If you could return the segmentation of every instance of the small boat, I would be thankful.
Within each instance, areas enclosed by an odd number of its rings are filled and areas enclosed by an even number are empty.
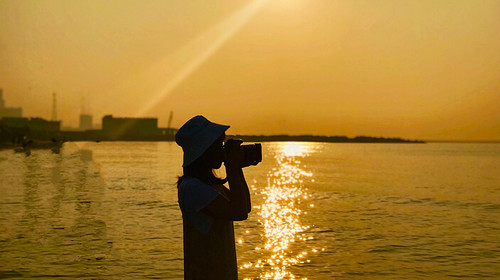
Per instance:
[[[30,148],[31,149],[46,149],[59,148],[62,146],[63,142],[61,141],[53,140],[49,141],[43,140],[31,140],[27,142],[25,146]]]
[[[22,145],[23,146],[20,146],[14,147],[14,152],[17,153],[25,153],[29,156],[31,154],[31,150],[35,149],[51,149],[51,151],[55,153],[59,153],[63,143],[65,143],[63,141],[59,141],[55,139],[49,140],[28,140],[24,139]]]
[[[15,147],[14,150],[15,153],[25,153],[26,157],[27,156],[31,155],[31,150],[29,148],[25,147]]]

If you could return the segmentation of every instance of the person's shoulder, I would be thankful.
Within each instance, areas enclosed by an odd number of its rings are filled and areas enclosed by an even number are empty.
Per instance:
[[[218,193],[212,186],[208,184],[197,178],[189,177],[185,177],[182,181],[179,186],[179,201],[184,205],[185,209],[194,209],[196,212],[202,209],[217,197]]]
[[[213,189],[210,185],[204,182],[200,179],[195,177],[187,177],[182,180],[182,181],[179,186],[179,190],[186,191],[197,191],[201,189]]]
[[[194,186],[207,185],[207,184],[198,178],[188,176],[190,177],[187,177],[183,178],[182,183],[181,181],[180,187],[187,187]]]

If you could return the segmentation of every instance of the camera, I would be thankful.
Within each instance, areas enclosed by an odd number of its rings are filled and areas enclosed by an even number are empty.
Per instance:
[[[243,164],[242,162],[242,167],[247,167],[252,165],[256,165],[260,162],[262,161],[262,145],[259,143],[252,144],[240,145],[241,141],[242,140],[228,139],[224,145],[224,149],[226,149],[228,145],[236,145],[232,143],[237,143],[242,148],[244,155]]]
[[[242,166],[242,167],[246,167],[252,165],[256,165],[260,162],[262,161],[262,145],[259,143],[255,143],[257,144],[253,144],[241,145],[242,149],[243,147],[244,155],[244,160]]]

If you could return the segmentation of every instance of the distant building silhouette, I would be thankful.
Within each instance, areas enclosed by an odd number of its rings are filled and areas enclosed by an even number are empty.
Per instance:
[[[102,120],[102,130],[103,134],[111,139],[136,138],[147,136],[155,136],[163,134],[158,127],[158,122],[157,118],[115,118],[111,115],[105,115]]]
[[[30,129],[35,130],[41,131],[52,132],[51,133],[60,131],[61,123],[60,121],[48,121],[44,119],[36,117],[30,119],[30,123],[29,125]]]
[[[0,89],[0,119],[5,118],[3,117],[20,118],[22,117],[22,108],[13,108],[5,107],[5,102],[3,98],[3,89]]]
[[[0,135],[2,140],[9,140],[11,139],[15,142],[26,137],[30,139],[45,140],[58,139],[60,136],[60,131],[61,121],[48,121],[44,119],[40,118],[27,118],[5,117],[0,120]]]
[[[81,114],[80,116],[79,129],[82,130],[89,130],[93,129],[93,120],[92,115],[85,114]]]
[[[48,121],[44,119],[40,118],[22,118],[6,117],[2,119],[2,124],[7,127],[16,128],[26,128],[33,131],[60,132],[60,121]]]

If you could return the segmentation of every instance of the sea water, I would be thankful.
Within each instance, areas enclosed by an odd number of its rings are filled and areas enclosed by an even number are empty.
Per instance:
[[[256,166],[246,168],[245,173],[252,195],[253,208],[248,220],[235,223],[236,244],[240,279],[435,279],[450,278],[473,279],[500,279],[500,144],[355,144],[276,142],[263,144],[263,162]],[[9,150],[0,150],[0,278],[23,279],[29,278],[48,279],[183,279],[182,220],[177,201],[176,179],[181,173],[182,151],[174,142],[76,142],[64,144],[58,154],[48,150],[33,150],[29,156]]]

